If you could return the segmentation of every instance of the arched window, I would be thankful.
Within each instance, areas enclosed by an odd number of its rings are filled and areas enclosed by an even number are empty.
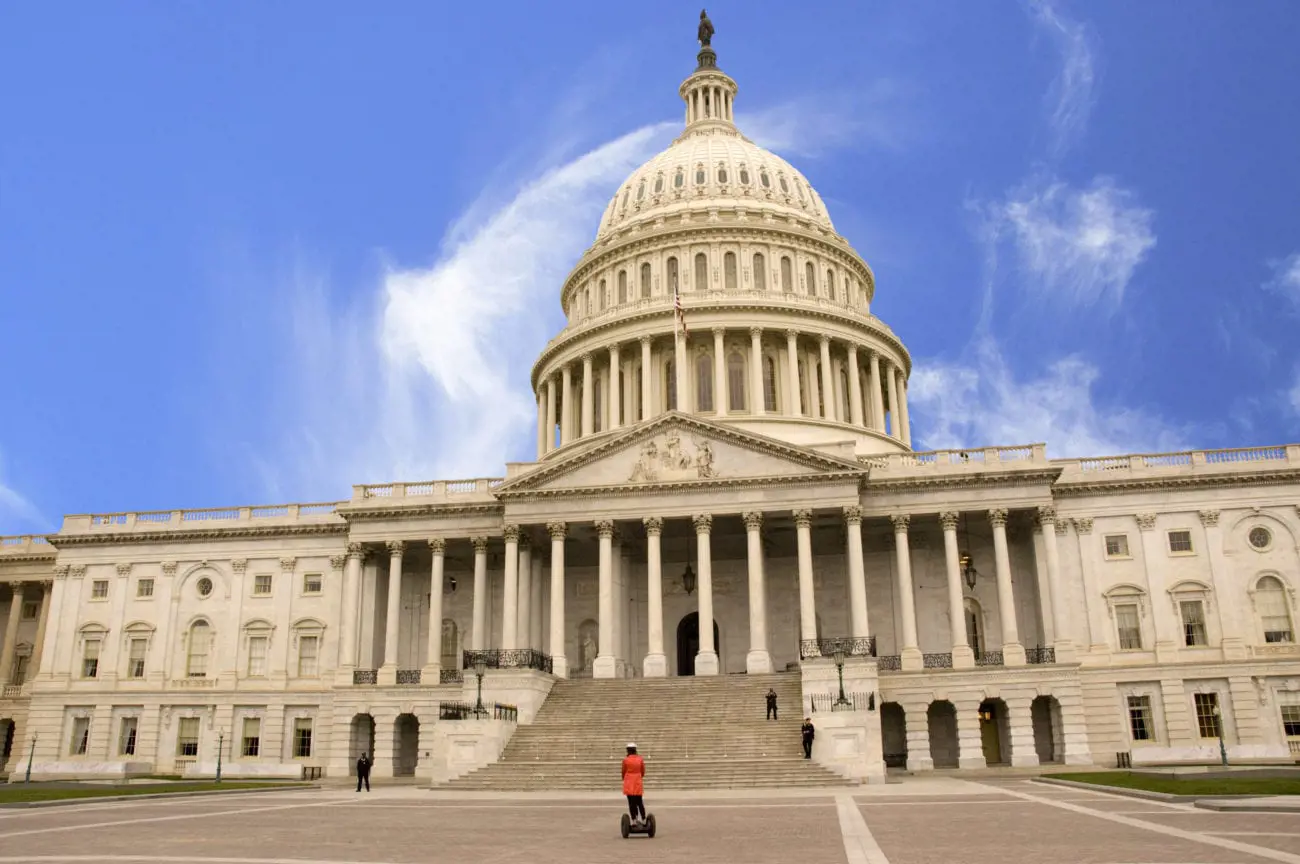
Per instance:
[[[640,295],[642,299],[648,299],[651,295],[651,266],[647,261],[641,264],[640,273]]]
[[[646,186],[645,180],[643,178],[638,185],[636,200],[639,202],[643,200],[644,198]]]
[[[603,426],[602,422],[603,414],[603,385],[604,381],[603,376],[597,373],[593,373],[593,432],[597,433],[602,431]]]
[[[750,183],[750,176],[747,168],[743,166],[738,171],[739,182],[743,185],[748,186]]]
[[[620,209],[621,211],[625,211],[627,206],[630,193],[630,187],[625,190],[621,200]]]
[[[805,273],[807,293],[810,296],[817,296],[816,278],[814,265],[810,262],[806,263]]]
[[[1261,622],[1265,643],[1290,643],[1295,642],[1289,604],[1286,588],[1276,576],[1266,575],[1257,580],[1254,591],[1254,606]]]
[[[664,181],[662,173],[661,173],[656,176],[655,183],[653,189],[654,194],[658,195],[663,191]]]
[[[728,406],[730,411],[744,411],[746,406],[744,357],[737,351],[733,351],[727,358],[728,384]]]
[[[771,185],[769,176],[766,169],[760,169],[760,183],[764,189],[769,189]]]
[[[705,254],[701,252],[695,256],[695,268],[694,278],[695,282],[694,291],[704,291],[708,290],[708,273],[707,258]]]
[[[664,366],[665,372],[664,386],[665,398],[665,406],[666,410],[675,410],[677,405],[677,401],[675,367],[675,361],[672,359],[668,359]]]
[[[720,164],[717,169],[717,179],[719,184],[725,185],[728,181],[728,173],[724,165]]]
[[[851,414],[849,400],[850,396],[848,376],[846,370],[841,369],[840,374],[840,383],[839,402],[840,420],[847,422],[850,420]]]
[[[684,186],[684,169],[679,168],[676,173],[674,179],[674,187],[679,189]]]
[[[714,410],[713,387],[713,367],[712,356],[707,353],[701,353],[698,357],[696,363],[696,372],[697,410],[701,412],[709,412]]]
[[[964,601],[966,636],[968,645],[977,656],[984,653],[984,638],[983,615],[981,607],[977,600],[967,597]]]
[[[763,372],[764,406],[766,411],[774,413],[778,410],[777,403],[777,375],[775,359],[771,356],[765,356],[763,360]]]
[[[210,626],[206,621],[198,620],[191,626],[188,635],[187,646],[186,676],[190,678],[202,678],[207,676],[211,637]]]
[[[782,192],[788,195],[789,193],[789,189],[787,181],[785,177],[782,174],[779,178],[779,185]]]
[[[793,291],[792,278],[792,264],[791,259],[786,255],[781,258],[780,270],[781,276],[781,288],[784,293],[790,293]]]
[[[818,384],[818,416],[825,418],[826,414],[827,394],[823,392],[824,388],[820,386],[823,380],[822,375],[822,366],[819,360],[816,364],[816,380]]]
[[[608,293],[605,280],[601,280],[599,284],[599,289],[597,301],[599,310],[603,311],[607,308],[608,302]]]
[[[440,643],[440,653],[441,661],[443,669],[459,669],[461,663],[458,626],[454,619],[444,618],[441,623],[442,631]]]
[[[727,252],[724,256],[724,282],[725,290],[730,291],[738,290],[736,256],[734,252]]]
[[[584,317],[591,315],[591,303],[590,290],[589,288],[584,291]],[[603,288],[603,281],[602,286]]]
[[[698,186],[703,186],[706,182],[706,172],[703,165],[698,165],[695,174],[695,184]]]
[[[625,270],[620,270],[618,274],[618,302],[620,305],[627,303],[627,274]]]
[[[828,269],[826,282],[827,288],[827,295],[829,299],[833,301],[836,299],[835,278],[834,273],[832,269]]]
[[[667,263],[668,285],[668,292],[670,295],[676,293],[678,286],[678,262],[676,256],[668,258]]]
[[[753,257],[753,279],[754,289],[760,291],[766,290],[765,273],[765,257],[760,253],[756,253]]]

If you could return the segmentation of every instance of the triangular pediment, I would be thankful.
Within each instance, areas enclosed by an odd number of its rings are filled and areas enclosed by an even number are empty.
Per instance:
[[[866,466],[806,448],[671,411],[656,418],[602,438],[550,464],[544,464],[496,489],[499,498],[522,493],[550,493],[568,490],[617,489],[642,486],[695,485],[761,480],[808,480],[819,476],[842,477],[867,474]]]

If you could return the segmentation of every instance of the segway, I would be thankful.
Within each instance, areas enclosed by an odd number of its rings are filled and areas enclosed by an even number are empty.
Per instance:
[[[633,825],[630,814],[624,813],[621,818],[621,834],[624,839],[628,838],[631,834],[643,834],[654,839],[656,832],[656,822],[653,814],[647,814],[645,821],[638,825]]]

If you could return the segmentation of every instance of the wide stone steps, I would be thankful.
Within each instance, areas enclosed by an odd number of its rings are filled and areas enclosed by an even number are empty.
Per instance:
[[[648,795],[659,789],[679,789],[805,787],[848,786],[851,782],[810,762],[797,758],[758,760],[686,760],[648,761],[646,785]],[[451,785],[459,789],[494,789],[514,791],[533,789],[564,789],[594,791],[618,791],[621,787],[619,763],[616,759],[591,762],[499,762],[454,781]]]

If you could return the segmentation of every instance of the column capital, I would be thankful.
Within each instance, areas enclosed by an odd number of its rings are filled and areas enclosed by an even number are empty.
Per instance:
[[[1005,527],[1008,519],[1008,510],[1000,508],[995,508],[988,511],[989,520],[991,525]]]
[[[1157,517],[1157,514],[1151,513],[1140,513],[1135,516],[1141,531],[1150,531],[1154,529]]]
[[[692,521],[696,530],[697,535],[710,533],[713,519],[712,514],[696,514],[692,516]]]
[[[644,346],[649,346],[654,338],[650,335],[643,335],[639,338],[639,342]]]
[[[432,538],[427,541],[433,555],[444,555],[446,550],[446,538]]]
[[[59,580],[67,579],[70,569],[69,565],[62,564],[60,565],[56,565],[53,569],[54,577]]]
[[[720,338],[724,336],[726,331],[725,327],[718,326],[711,328],[711,331],[716,338]]]
[[[1074,518],[1073,523],[1077,532],[1082,535],[1091,534],[1093,527],[1093,518],[1089,517]]]
[[[70,577],[76,579],[84,578],[87,568],[85,565],[72,565],[70,571]],[[175,572],[175,564],[173,563],[173,572]]]
[[[531,535],[521,529],[518,536],[518,547],[522,550],[531,548]]]
[[[385,544],[391,556],[399,556],[403,554],[405,547],[405,541],[395,540],[389,540]]]
[[[518,542],[519,538],[520,530],[518,525],[513,523],[508,523],[503,526],[503,535],[506,542]]]
[[[1068,520],[1064,519],[1058,519],[1055,523],[1055,533],[1059,536],[1066,536],[1068,532]]]
[[[859,525],[863,517],[863,512],[861,507],[856,505],[851,505],[843,508],[843,516],[847,524],[851,526]]]
[[[293,572],[296,566],[296,557],[283,557],[279,559],[282,572],[289,573]]]
[[[910,523],[910,514],[894,514],[889,517],[893,525],[895,533],[906,533]]]
[[[749,328],[749,332],[752,338],[761,338],[764,331],[761,327],[754,326]]]
[[[823,333],[819,335],[819,341],[821,345],[829,346],[831,339],[828,334]]]
[[[1197,512],[1201,522],[1204,527],[1214,527],[1218,526],[1220,513],[1218,510],[1211,510],[1208,509]]]
[[[960,513],[951,511],[946,511],[939,514],[941,525],[944,531],[955,531],[958,527],[960,519]]]
[[[562,521],[552,521],[547,523],[547,530],[552,540],[564,540],[567,534],[567,523]]]
[[[345,565],[347,559],[347,555],[334,555],[329,557],[330,566],[333,571],[341,571]]]
[[[846,350],[850,357],[856,358],[858,347],[857,343],[851,340],[847,340],[845,344],[846,346]]]
[[[472,545],[476,554],[486,554],[489,538],[485,536],[477,536],[471,538]]]
[[[1055,508],[1050,506],[1040,506],[1037,510],[1037,523],[1045,529],[1048,525],[1054,525],[1057,518],[1057,514]]]
[[[173,561],[163,561],[160,566],[162,571],[165,576],[174,576],[177,570],[177,562]],[[74,572],[69,575],[77,576],[77,573]],[[85,568],[81,568],[83,574]]]
[[[741,514],[747,530],[760,530],[763,522],[763,516],[762,512],[754,511],[751,511]]]
[[[615,528],[613,521],[609,520],[600,520],[595,522],[595,526],[599,537],[603,539],[607,538],[612,539]]]
[[[661,535],[663,527],[663,520],[660,516],[644,517],[643,522],[648,536],[657,536]]]
[[[118,563],[116,566],[116,571],[120,577],[126,577],[130,575],[132,568],[132,564],[128,562],[129,563]]]
[[[810,527],[812,520],[812,511],[808,509],[793,510],[793,517],[797,527]]]
[[[796,340],[799,334],[797,330],[791,329],[786,329],[784,332],[788,340]]]
[[[619,353],[620,349],[620,343],[614,342],[608,346],[608,349],[611,354],[615,354]]]
[[[346,545],[346,553],[349,558],[362,558],[364,554],[364,545],[359,542],[348,542]]]

